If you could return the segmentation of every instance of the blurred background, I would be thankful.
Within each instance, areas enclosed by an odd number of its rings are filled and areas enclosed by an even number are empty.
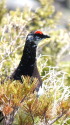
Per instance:
[[[8,9],[11,10],[15,10],[17,8],[23,9],[23,7],[28,6],[31,10],[35,11],[39,6],[40,8],[40,4],[38,0],[14,0],[16,1],[12,0],[7,0],[7,3],[6,4]],[[53,6],[54,4],[56,11],[61,11],[63,15],[62,14],[61,22],[62,26],[66,26],[65,25],[70,17],[70,0],[54,0]]]
[[[50,109],[52,112],[52,114],[54,110],[54,116],[52,115],[54,118],[56,117],[55,112],[55,106],[58,105],[59,101],[64,101],[69,100],[69,103],[67,102],[63,105],[63,109],[60,109],[60,112],[56,115],[61,114],[64,108],[69,110],[67,104],[69,104],[70,104],[70,0],[0,0],[0,82],[3,83],[7,81],[8,79],[8,75],[9,77],[18,65],[20,61],[25,43],[25,39],[28,33],[33,30],[41,30],[43,33],[48,34],[52,37],[48,40],[44,40],[39,44],[38,49],[37,61],[38,67],[40,73],[42,78],[43,84],[45,84],[45,95],[47,95],[47,98],[50,97],[52,98],[48,98],[52,100],[50,104],[51,104],[52,110]],[[61,124],[66,125],[70,125],[70,113],[67,113],[69,114],[57,121],[54,125],[59,125]],[[52,105],[55,105],[53,109]],[[48,117],[48,119],[52,119],[50,118]]]
[[[24,0],[14,0],[16,1],[12,0],[7,0],[7,5],[8,9],[16,9],[17,7],[22,8],[25,6],[29,6],[32,10],[34,10],[38,7],[40,6],[39,1],[35,0],[26,0],[28,1]],[[63,11],[63,8],[67,8],[66,9],[70,8],[70,0],[55,0],[54,3],[56,7],[56,9],[58,9],[57,6],[58,6],[60,10],[61,7]]]

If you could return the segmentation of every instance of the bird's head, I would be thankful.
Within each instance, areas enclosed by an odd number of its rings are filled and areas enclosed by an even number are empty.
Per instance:
[[[27,40],[30,42],[35,42],[35,44],[38,44],[39,42],[40,41],[47,38],[51,38],[49,37],[51,36],[43,34],[41,31],[34,31],[30,33],[27,35],[26,41]]]

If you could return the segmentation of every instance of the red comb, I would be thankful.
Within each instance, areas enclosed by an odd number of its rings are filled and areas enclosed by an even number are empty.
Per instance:
[[[35,34],[44,34],[40,31],[35,31]]]

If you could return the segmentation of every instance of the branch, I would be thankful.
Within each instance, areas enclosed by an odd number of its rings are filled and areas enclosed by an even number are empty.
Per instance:
[[[63,54],[70,49],[70,43],[66,45],[65,45],[58,54],[57,57],[57,64],[58,64],[61,58],[59,57],[62,57]]]
[[[68,112],[66,111],[64,112],[59,116],[50,122],[45,125],[51,125],[59,119]]]
[[[16,38],[12,41],[10,45],[11,45],[17,41],[18,39],[19,37],[20,39],[20,36],[26,27],[29,21],[30,22],[34,17],[34,16],[30,18],[29,19],[26,23],[21,29],[19,33]],[[6,57],[8,57],[18,49],[22,47],[22,45],[18,46],[17,49],[16,47],[14,51],[10,52],[9,52],[8,56],[6,52],[4,56],[4,57],[0,62],[1,64],[0,65],[5,62]]]
[[[18,49],[23,45],[21,45],[17,47],[17,49],[16,47],[14,51],[10,52],[9,53],[8,55],[6,54],[0,63],[3,63],[6,58],[7,57],[8,57]],[[23,27],[22,28],[18,35],[15,39],[14,42],[16,42],[20,36],[23,31],[23,29],[24,29],[26,25]],[[12,44],[12,43],[11,42],[11,44]]]
[[[31,111],[30,109],[30,113],[33,123],[33,125],[34,125],[34,119]]]

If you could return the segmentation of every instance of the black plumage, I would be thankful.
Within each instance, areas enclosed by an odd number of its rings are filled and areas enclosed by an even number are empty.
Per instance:
[[[36,62],[36,50],[38,42],[39,41],[46,38],[49,38],[49,36],[45,35],[41,32],[39,31],[35,31],[37,32],[32,32],[29,34],[28,35],[26,39],[26,42],[24,48],[22,57],[20,62],[18,66],[14,72],[11,76],[10,78],[15,80],[19,80],[22,81],[22,80],[21,76],[24,75],[24,76],[28,76],[33,77],[31,76],[38,78],[39,82],[39,84],[36,90],[38,91],[40,85],[41,86],[42,85],[42,81],[40,76],[38,70]]]

